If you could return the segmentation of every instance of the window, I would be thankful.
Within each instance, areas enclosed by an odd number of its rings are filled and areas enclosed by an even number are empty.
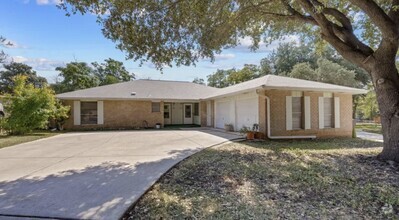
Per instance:
[[[194,113],[193,111],[194,116],[199,116],[199,103],[194,103]]]
[[[153,102],[152,105],[152,112],[155,113],[156,112],[160,112],[160,103],[158,102]]]
[[[303,127],[303,92],[299,91],[292,91],[292,129],[296,130],[304,128]]]
[[[165,104],[164,107],[164,117],[165,119],[169,119],[170,117],[170,105],[169,104]]]
[[[191,118],[192,116],[191,117],[192,112],[191,114],[191,107],[193,106],[189,105],[185,105],[185,118]]]
[[[97,124],[97,118],[98,120],[97,111],[97,102],[81,102],[81,124],[85,124],[89,125],[92,124]]]
[[[333,126],[333,106],[334,108],[333,100],[335,100],[331,97],[324,97],[324,127],[327,128],[332,128]]]
[[[303,110],[302,103],[302,97],[292,97],[292,129],[301,129],[303,128],[302,123],[302,108]]]

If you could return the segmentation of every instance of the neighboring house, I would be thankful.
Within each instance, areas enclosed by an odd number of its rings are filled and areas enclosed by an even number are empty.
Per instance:
[[[154,127],[157,122],[163,125],[184,124],[194,124],[206,127],[224,128],[224,124],[231,124],[237,132],[244,126],[251,127],[255,124],[259,124],[259,130],[272,138],[292,138],[334,136],[352,136],[352,94],[366,94],[366,90],[272,75],[268,75],[263,77],[220,89],[188,82],[149,80],[138,80],[75,91],[56,95],[66,104],[71,106],[71,116],[65,125],[66,129],[117,128]]]

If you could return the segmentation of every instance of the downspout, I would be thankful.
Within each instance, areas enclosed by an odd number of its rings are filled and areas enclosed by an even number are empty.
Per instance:
[[[258,91],[255,92],[260,96],[265,98],[266,99],[267,109],[267,137],[270,139],[315,139],[316,137],[315,135],[303,136],[273,136],[271,135],[270,122],[270,99],[268,96],[261,94],[258,93]]]

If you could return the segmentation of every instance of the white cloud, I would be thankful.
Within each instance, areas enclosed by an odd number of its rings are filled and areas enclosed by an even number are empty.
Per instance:
[[[259,42],[259,48],[254,52],[270,52],[276,49],[280,43],[286,43],[293,42],[298,43],[300,42],[299,37],[300,36],[294,35],[289,35],[281,39],[270,42],[272,43],[267,44],[267,43],[263,41]],[[251,49],[252,44],[253,46],[253,41],[251,37],[244,37],[239,40],[239,45],[235,46],[237,47],[229,48],[228,50],[239,52],[252,52]]]
[[[231,53],[226,53],[228,54],[215,54],[215,56],[214,56],[216,61],[219,60],[225,60],[234,59],[236,57],[235,54]]]
[[[61,61],[47,59],[45,58],[28,58],[21,56],[13,56],[12,58],[11,56],[11,61],[15,62],[22,63],[26,64],[30,66],[35,70],[40,71],[51,71],[55,70],[56,67],[65,66],[65,62]]]
[[[61,3],[63,1],[61,0],[36,0],[36,3],[39,5],[51,5],[49,4],[57,5]]]

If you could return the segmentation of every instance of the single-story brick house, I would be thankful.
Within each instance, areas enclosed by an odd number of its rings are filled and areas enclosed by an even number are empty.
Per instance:
[[[151,80],[138,80],[103,86],[60,94],[56,96],[66,104],[71,106],[71,114],[65,125],[65,129],[117,128],[153,127],[158,123],[163,125],[184,124],[195,124],[205,127],[224,128],[224,124],[231,124],[236,132],[245,126],[252,127],[254,123],[259,125],[259,130],[271,138],[294,138],[340,136],[352,136],[352,95],[357,94],[365,94],[365,90],[279,76],[268,75],[263,77],[220,89],[188,82]]]

